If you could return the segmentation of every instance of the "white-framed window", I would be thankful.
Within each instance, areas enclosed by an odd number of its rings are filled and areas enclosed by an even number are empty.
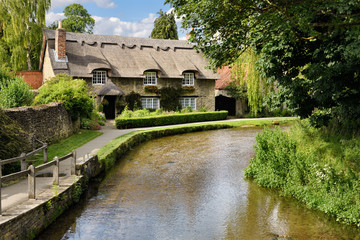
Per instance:
[[[106,83],[107,77],[107,72],[105,71],[93,71],[92,84],[95,85],[102,85]]]
[[[187,86],[193,86],[194,84],[194,73],[184,73],[183,82],[182,80],[182,85]]]
[[[142,108],[151,109],[156,109],[160,108],[160,102],[159,98],[141,98],[142,104]]]
[[[144,86],[145,85],[156,85],[157,83],[157,76],[156,72],[145,72]]]
[[[180,98],[180,103],[182,108],[189,107],[190,107],[194,110],[196,110],[196,98],[192,97],[182,97],[184,98]]]

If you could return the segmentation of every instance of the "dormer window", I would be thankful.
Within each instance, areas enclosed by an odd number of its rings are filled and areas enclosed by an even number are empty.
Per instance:
[[[194,73],[184,73],[184,77],[182,83],[182,85],[187,86],[193,86],[194,84]]]
[[[106,83],[107,76],[107,72],[105,71],[93,71],[92,84],[95,85],[102,85]]]
[[[157,76],[156,72],[145,72],[144,86],[145,85],[157,85]]]

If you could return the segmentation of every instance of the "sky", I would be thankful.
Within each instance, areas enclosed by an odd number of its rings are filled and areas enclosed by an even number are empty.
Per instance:
[[[113,35],[148,38],[149,37],[154,26],[154,20],[158,17],[158,13],[161,9],[165,12],[171,11],[171,6],[168,4],[164,6],[164,0],[52,0],[51,8],[46,15],[46,24],[49,25],[54,22],[65,18],[63,12],[65,7],[73,3],[78,3],[82,5],[95,20],[94,34]],[[186,39],[186,31],[180,28],[181,23],[180,19],[177,19],[178,31],[179,39]]]

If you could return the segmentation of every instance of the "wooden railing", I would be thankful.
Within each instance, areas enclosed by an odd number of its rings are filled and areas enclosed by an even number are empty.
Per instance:
[[[36,173],[49,167],[53,166],[53,184],[59,185],[59,163],[69,158],[72,158],[71,165],[71,175],[75,175],[76,171],[76,152],[74,151],[64,156],[59,158],[55,157],[53,161],[47,162],[48,158],[47,153],[47,145],[37,140],[37,141],[43,145],[43,146],[27,154],[23,153],[18,157],[4,160],[0,160],[0,217],[2,212],[1,203],[1,187],[2,182],[8,182],[13,180],[17,180],[23,177],[28,177],[28,199],[36,199]],[[44,164],[35,167],[31,164],[26,170],[26,158],[30,157],[44,150]],[[4,176],[2,176],[2,165],[11,163],[21,161],[21,171]]]

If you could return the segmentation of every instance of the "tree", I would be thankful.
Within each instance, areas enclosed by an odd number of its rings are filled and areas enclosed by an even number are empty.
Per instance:
[[[289,107],[295,108],[295,113],[304,118],[310,117],[314,124],[318,126],[325,124],[332,118],[344,122],[358,119],[360,115],[360,48],[360,41],[358,37],[360,32],[360,2],[356,0],[316,1],[310,0],[297,1],[293,0],[256,0],[252,1],[242,0],[235,1],[221,0],[214,1],[208,0],[187,1],[177,0],[165,0],[174,6],[176,14],[183,17],[183,27],[193,27],[191,38],[210,60],[211,65],[216,67],[233,62],[250,46],[260,57],[256,65],[262,77],[278,83],[283,89],[289,100]]]
[[[155,20],[154,24],[154,28],[151,33],[151,38],[156,39],[171,39],[178,40],[177,26],[176,23],[174,14],[172,11],[170,14],[164,13],[160,8],[159,17]]]
[[[80,4],[75,3],[66,7],[63,12],[66,18],[66,19],[63,20],[63,26],[66,30],[71,32],[86,33],[92,34],[93,29],[95,24],[95,21],[84,7]],[[53,24],[56,29],[57,25],[58,24]]]
[[[45,25],[45,13],[50,8],[51,0],[45,0],[41,1],[33,0],[2,0],[0,3],[0,24],[2,29],[0,37],[0,50],[1,56],[0,61],[4,61],[0,65],[9,67],[13,70],[26,69],[30,70],[33,69],[37,69],[39,60],[42,36],[42,30]],[[10,63],[4,62],[5,61],[10,61]]]

